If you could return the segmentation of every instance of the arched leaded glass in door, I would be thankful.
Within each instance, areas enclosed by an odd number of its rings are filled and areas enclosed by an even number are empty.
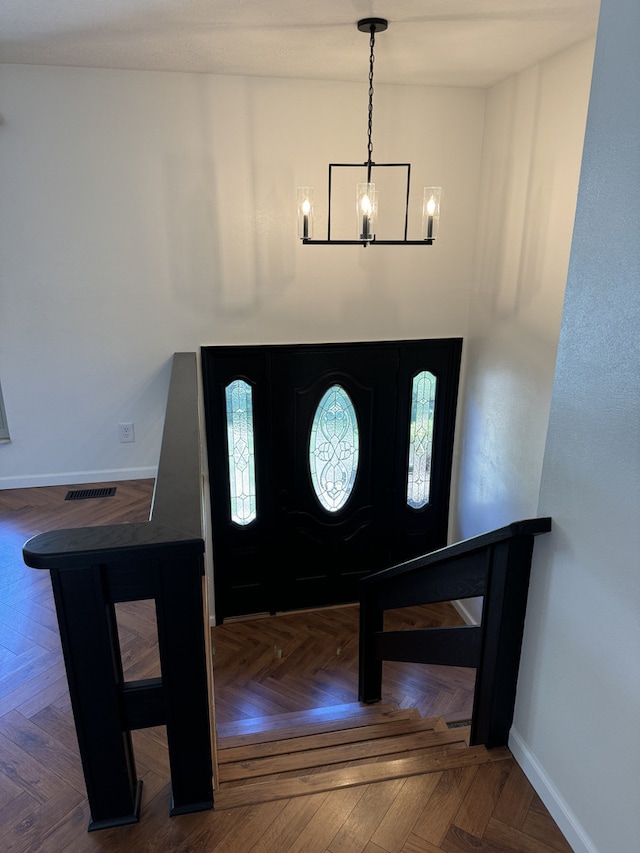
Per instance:
[[[436,377],[428,371],[421,371],[414,376],[412,384],[411,399],[411,411],[409,441],[409,456],[406,498],[408,506],[419,509],[427,505],[430,497],[432,453],[433,453],[433,434],[436,388]]]
[[[242,380],[234,380],[225,389],[229,479],[230,495],[230,507],[231,521],[242,526],[250,524],[257,518],[253,410],[253,398],[251,385]]]
[[[337,512],[346,504],[352,492],[358,468],[359,454],[359,444],[358,423],[354,405],[345,389],[337,384],[329,388],[323,396],[316,410],[312,423],[309,447],[309,462],[312,484],[317,498],[323,508],[329,512]]]

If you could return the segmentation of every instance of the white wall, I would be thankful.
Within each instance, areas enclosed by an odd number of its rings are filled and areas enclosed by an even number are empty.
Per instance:
[[[366,85],[195,75],[0,65],[2,92],[0,146],[0,376],[13,443],[0,446],[0,488],[155,475],[171,353],[210,344],[412,338],[464,335],[475,232],[484,100],[480,90],[376,87],[374,159],[413,163],[414,215],[419,217],[423,184],[443,185],[441,236],[435,248],[302,247],[296,237],[296,186],[315,184],[320,217],[324,213],[328,162],[366,159]],[[117,423],[135,422],[136,443],[118,443]]]
[[[412,161],[415,183],[444,185],[441,237],[433,249],[301,247],[295,236],[295,186],[313,183],[322,198],[328,161],[364,159],[366,94],[361,85],[1,65],[0,164],[0,373],[13,442],[0,447],[0,488],[154,475],[171,353],[211,344],[465,336],[466,396],[462,411],[456,536],[468,536],[528,515],[551,514],[555,532],[538,539],[512,747],[579,851],[631,853],[630,817],[637,807],[638,627],[638,435],[637,382],[638,180],[638,102],[632,81],[638,77],[636,0],[605,0],[601,33],[564,327],[544,468],[542,462],[585,120],[593,45],[586,42],[493,88],[487,96],[487,127],[481,163],[485,92],[376,86],[375,158]],[[136,422],[136,444],[118,444],[116,423]]]
[[[462,441],[453,539],[463,539],[537,514],[537,504],[557,345],[568,264],[595,42],[588,40],[497,85],[488,91],[482,164],[481,201],[477,214],[479,223],[474,280],[464,358],[464,394],[459,433]],[[481,599],[464,602],[467,618],[479,620]]]
[[[552,516],[554,529],[536,545],[511,747],[578,853],[635,853],[639,849],[640,763],[640,376],[640,102],[638,98],[640,10],[637,0],[603,0],[597,44],[574,234],[544,460],[538,514]]]

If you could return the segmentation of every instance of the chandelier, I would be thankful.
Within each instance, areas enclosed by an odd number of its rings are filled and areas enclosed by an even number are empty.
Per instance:
[[[372,158],[373,152],[372,132],[373,122],[373,82],[375,35],[388,29],[388,21],[381,18],[365,18],[357,22],[358,30],[370,34],[369,82],[367,136],[367,160],[363,163],[330,163],[328,177],[327,239],[314,239],[314,200],[312,187],[299,187],[297,191],[298,215],[298,233],[303,245],[325,245],[329,244],[358,245],[432,245],[437,236],[440,213],[441,187],[425,187],[423,191],[422,220],[422,240],[411,240],[407,238],[409,212],[411,163],[375,163]],[[377,239],[376,232],[379,198],[374,177],[376,169],[390,169],[403,171],[404,179],[403,195],[404,211],[403,239]],[[364,180],[356,183],[354,239],[336,239],[331,237],[332,195],[332,185],[335,170],[344,168],[362,168]]]

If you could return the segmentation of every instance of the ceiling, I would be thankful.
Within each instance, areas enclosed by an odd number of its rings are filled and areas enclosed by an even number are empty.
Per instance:
[[[389,30],[376,36],[375,81],[385,83],[485,87],[595,34],[600,0],[343,0],[119,0],[0,0],[0,63],[15,63],[321,79],[365,82],[368,74],[369,38],[355,26],[360,18],[380,17],[389,19]]]

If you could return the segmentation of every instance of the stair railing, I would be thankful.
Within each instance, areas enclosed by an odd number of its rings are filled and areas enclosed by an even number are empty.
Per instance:
[[[507,745],[509,731],[512,723],[534,541],[534,536],[551,531],[551,518],[535,518],[519,522],[449,546],[366,577],[361,582],[360,627],[359,701],[372,704],[381,700],[383,660],[470,667],[477,669],[469,745],[484,745],[489,748]],[[384,611],[392,609],[482,596],[483,600],[480,625],[392,631],[384,631]]]
[[[149,522],[99,526],[52,531],[32,537],[22,549],[26,565],[50,572],[73,713],[91,814],[89,831],[138,822],[142,782],[137,779],[131,734],[133,730],[155,726],[166,726],[171,778],[171,816],[213,808],[213,766],[210,706],[210,670],[206,637],[203,521],[197,367],[195,353],[174,353],[161,449]],[[115,603],[153,599],[155,604],[161,677],[125,682],[115,612]]]

